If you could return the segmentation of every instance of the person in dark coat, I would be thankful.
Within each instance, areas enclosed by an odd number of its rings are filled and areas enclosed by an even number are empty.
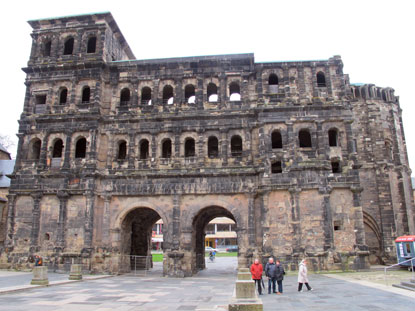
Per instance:
[[[276,266],[272,257],[270,257],[268,262],[266,265],[265,270],[265,274],[268,278],[268,294],[271,294],[271,285],[272,287],[272,293],[276,293]]]
[[[255,259],[254,263],[252,264],[250,269],[252,276],[252,278],[255,282],[257,284],[258,290],[259,295],[262,295],[262,285],[261,283],[262,279],[263,267],[261,263],[260,264],[258,259]]]
[[[278,290],[277,294],[281,294],[283,293],[283,289],[282,282],[284,278],[285,272],[283,267],[280,262],[280,260],[277,260],[276,263],[276,270],[275,268],[276,274],[276,280],[278,284]]]

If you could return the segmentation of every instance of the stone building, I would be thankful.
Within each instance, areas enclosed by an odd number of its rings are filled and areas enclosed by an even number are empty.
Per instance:
[[[399,102],[392,89],[370,85],[351,85],[338,55],[327,60],[257,63],[253,54],[243,54],[144,60],[137,61],[110,12],[30,21],[33,30],[30,59],[24,71],[27,75],[24,108],[20,121],[17,160],[9,195],[7,241],[1,257],[3,265],[17,267],[24,265],[31,254],[40,253],[57,269],[65,269],[74,259],[83,262],[85,270],[119,272],[128,270],[128,255],[149,255],[152,226],[161,218],[163,223],[164,274],[172,276],[190,276],[204,268],[204,242],[206,225],[215,217],[228,217],[236,222],[240,265],[245,266],[256,257],[276,256],[294,270],[300,258],[307,256],[315,269],[360,268],[376,262],[390,261],[395,257],[394,238],[399,235],[414,232],[414,212],[409,169]]]

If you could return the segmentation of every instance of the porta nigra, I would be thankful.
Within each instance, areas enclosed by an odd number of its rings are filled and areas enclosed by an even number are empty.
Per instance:
[[[395,257],[394,239],[400,235],[414,233],[415,214],[411,192],[409,168],[399,101],[392,88],[384,88],[369,84],[351,84],[339,56],[313,61],[255,62],[254,54],[240,54],[144,60],[137,60],[110,13],[92,14],[28,21],[32,28],[32,47],[28,64],[23,70],[27,74],[24,106],[19,123],[17,160],[8,199],[6,239],[1,251],[1,266],[17,268],[27,267],[30,255],[41,254],[48,265],[65,271],[76,260],[88,271],[117,273],[129,270],[128,255],[147,256],[151,249],[151,228],[159,219],[163,220],[163,274],[178,277],[191,276],[204,267],[204,242],[206,225],[215,217],[228,217],[235,221],[239,249],[238,264],[245,267],[256,257],[265,259],[273,254],[291,269],[296,269],[299,260],[307,256],[314,270],[366,268],[371,264],[392,262]]]

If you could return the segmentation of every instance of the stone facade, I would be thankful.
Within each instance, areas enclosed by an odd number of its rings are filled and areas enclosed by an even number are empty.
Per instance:
[[[361,268],[371,263],[393,260],[394,254],[393,239],[398,235],[414,232],[414,212],[409,169],[399,102],[392,89],[366,85],[351,85],[339,56],[320,61],[256,63],[253,54],[224,55],[150,60],[136,60],[110,13],[95,14],[31,21],[33,45],[26,72],[26,96],[20,122],[17,160],[9,197],[7,239],[2,255],[3,266],[24,267],[27,257],[38,252],[56,269],[69,269],[71,263],[80,263],[89,271],[122,272],[129,269],[127,255],[149,255],[152,225],[161,218],[164,224],[164,274],[172,276],[190,276],[204,268],[204,239],[206,226],[214,217],[229,217],[236,222],[240,267],[246,266],[256,257],[276,256],[294,270],[302,257],[309,257],[314,269]]]

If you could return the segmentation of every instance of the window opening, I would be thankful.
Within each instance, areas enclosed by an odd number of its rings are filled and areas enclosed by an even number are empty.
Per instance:
[[[171,141],[172,140],[168,139],[164,141],[162,145],[162,158],[171,158],[171,154],[172,146]]]
[[[124,88],[121,92],[120,97],[120,106],[125,106],[129,104],[130,100],[130,90],[128,88]]]
[[[64,46],[64,55],[71,55],[73,54],[74,42],[74,38],[70,38],[66,40]]]
[[[317,75],[317,86],[320,87],[326,87],[326,83],[325,74],[322,72],[318,72]]]
[[[278,78],[276,74],[270,74],[268,82],[269,85],[278,85],[279,81],[278,82]]]
[[[163,104],[167,104],[169,105],[173,104],[174,100],[173,89],[173,87],[169,85],[166,85],[163,89]]]
[[[47,96],[45,95],[36,95],[35,100],[35,113],[45,113],[46,111],[46,102]]]
[[[208,140],[208,157],[210,158],[214,158],[218,157],[219,152],[218,145],[218,141],[217,137],[213,136],[210,136]]]
[[[332,173],[341,173],[340,164],[340,162],[336,160],[333,160],[331,161]]]
[[[143,160],[148,159],[149,155],[149,144],[148,140],[145,139],[141,141],[140,146],[140,159]]]
[[[62,88],[64,89],[61,89],[59,100],[59,104],[61,104],[62,105],[67,103],[67,98],[68,90],[66,88]]]
[[[299,136],[299,144],[301,148],[303,148],[312,147],[311,136],[308,130],[303,130],[305,129],[301,130],[300,129]]]
[[[273,163],[272,164],[271,169],[271,173],[273,174],[277,174],[282,173],[282,163],[281,161],[277,161]]]
[[[50,57],[51,55],[51,41],[47,41],[44,45],[43,54],[44,57]]]
[[[242,149],[243,151],[242,144],[242,139],[240,136],[236,135],[237,136],[233,136],[231,140],[231,153],[233,157],[242,156]]]
[[[281,133],[279,131],[275,131],[273,132],[272,133],[272,138],[271,136],[272,142],[272,149],[281,148],[282,148],[282,140]]]
[[[209,83],[207,87],[207,94],[208,102],[217,102],[218,100],[218,92],[216,84],[212,83]]]
[[[54,144],[53,148],[52,157],[55,158],[60,158],[62,157],[63,145],[63,141],[60,139],[58,139]]]
[[[143,87],[141,93],[141,104],[144,105],[151,105],[151,89],[148,87]]]
[[[85,158],[86,154],[86,139],[84,138],[80,138],[77,142],[76,144],[75,157],[76,158]]]
[[[185,90],[185,101],[189,104],[194,104],[196,100],[195,93],[195,88],[194,86],[190,84],[191,85],[186,85]]]
[[[82,96],[82,103],[89,103],[90,101],[90,87],[86,87],[83,89]]]
[[[338,133],[336,129],[332,129],[328,131],[329,146],[331,147],[335,147],[338,146]]]
[[[117,159],[120,160],[124,160],[126,159],[127,149],[127,145],[126,141],[123,140],[119,142],[118,147],[118,154]]]
[[[342,230],[342,221],[336,220],[333,223],[333,227],[334,231],[338,231]]]
[[[230,101],[239,101],[241,100],[240,89],[239,84],[235,82],[233,82],[229,85]]]
[[[87,53],[95,53],[96,51],[96,37],[92,37],[88,39],[87,49]]]
[[[28,158],[31,160],[39,160],[40,156],[41,147],[41,143],[40,139],[35,139],[31,142],[29,150],[29,154]]]
[[[195,155],[195,140],[191,138],[187,138],[185,142],[185,157],[194,157]]]
[[[45,233],[44,236],[44,240],[48,241],[49,239],[50,241],[50,237],[49,233]]]

